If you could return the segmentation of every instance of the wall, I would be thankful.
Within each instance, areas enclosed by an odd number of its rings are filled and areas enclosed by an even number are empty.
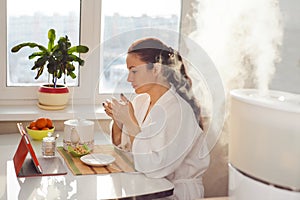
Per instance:
[[[270,86],[271,89],[273,89],[285,91],[300,94],[300,38],[299,40],[300,32],[300,25],[299,21],[300,17],[300,0],[280,0],[279,2],[281,13],[282,13],[283,35],[282,45],[280,50],[281,56],[281,61],[277,64],[275,74]]]

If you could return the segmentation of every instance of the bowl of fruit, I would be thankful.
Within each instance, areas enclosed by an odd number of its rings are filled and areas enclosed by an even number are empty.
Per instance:
[[[45,118],[41,117],[33,121],[32,120],[28,126],[26,126],[26,128],[27,132],[33,140],[42,140],[43,138],[48,136],[48,133],[53,134],[55,128],[51,119],[47,118]]]

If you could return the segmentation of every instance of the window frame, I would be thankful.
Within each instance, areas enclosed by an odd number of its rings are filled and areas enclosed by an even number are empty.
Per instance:
[[[101,61],[100,58],[93,58],[88,56],[91,54],[96,54],[100,55],[100,48],[98,48],[101,42],[101,1],[97,0],[81,0],[80,29],[80,43],[89,46],[90,50],[87,54],[82,54],[81,57],[87,61],[84,66],[80,67],[80,78],[78,84],[80,85],[75,87],[69,86],[71,96],[72,96],[70,104],[89,104],[100,103],[111,97],[111,94],[98,94],[99,88],[98,80]],[[2,73],[0,73],[0,105],[31,105],[36,104],[37,97],[36,93],[38,89],[38,86],[21,87],[6,87],[7,71],[7,8],[7,0],[5,0],[0,2],[0,35],[5,36],[0,38],[0,43],[2,47],[0,50],[0,64]],[[183,8],[183,1],[181,1],[182,6],[181,11]],[[95,24],[99,24],[99,26],[95,26]]]

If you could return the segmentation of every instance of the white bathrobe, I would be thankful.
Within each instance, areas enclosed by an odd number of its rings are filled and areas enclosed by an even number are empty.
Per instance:
[[[204,134],[199,126],[192,109],[189,104],[176,93],[172,86],[155,104],[145,119],[145,116],[150,103],[150,98],[147,93],[136,96],[132,102],[135,111],[135,115],[141,128],[141,132],[136,136],[132,145],[128,136],[123,132],[120,148],[132,152],[135,168],[138,171],[144,173],[149,177],[158,178],[164,177],[171,181],[175,186],[173,199],[186,200],[204,197],[204,189],[202,183],[202,176],[209,164],[209,156],[206,145]]]

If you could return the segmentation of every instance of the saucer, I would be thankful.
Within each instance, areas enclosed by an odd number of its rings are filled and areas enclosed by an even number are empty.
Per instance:
[[[115,160],[116,159],[112,156],[107,154],[87,154],[89,155],[82,156],[80,159],[82,162],[88,165],[93,166],[105,166],[110,164],[114,162]]]
[[[45,105],[38,103],[37,102],[38,107],[45,110],[61,110],[65,108],[66,106],[67,105],[55,106],[51,106]]]

